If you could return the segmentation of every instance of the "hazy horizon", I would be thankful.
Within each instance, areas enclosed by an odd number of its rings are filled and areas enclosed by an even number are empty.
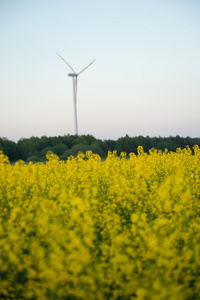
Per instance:
[[[92,136],[97,140],[99,139],[103,141],[110,140],[116,141],[121,138],[123,138],[127,136],[131,138],[135,138],[136,137],[141,136],[145,138],[162,138],[176,138],[174,137],[179,136],[181,138],[187,138],[196,139],[200,139],[200,137],[181,136],[177,135],[173,136],[144,136],[140,135],[136,136],[131,136],[127,134],[126,135],[118,137],[119,138],[111,138],[103,139],[96,137],[92,135],[90,136]],[[22,137],[21,138],[16,140],[12,139],[8,139],[7,137],[0,137],[2,139],[8,140],[16,143],[17,144],[19,140],[34,138],[43,138],[41,137],[46,136],[48,138],[58,137],[60,136],[62,137],[66,135],[47,136],[45,135],[41,136],[38,136]],[[76,137],[83,136],[87,135],[87,134],[83,134],[84,135],[79,135]],[[72,135],[73,137],[73,134]],[[75,137],[75,134],[74,135]]]

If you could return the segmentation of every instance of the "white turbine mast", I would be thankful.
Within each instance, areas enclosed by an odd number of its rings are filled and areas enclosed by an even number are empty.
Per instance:
[[[73,89],[74,108],[74,112],[75,128],[75,134],[78,135],[78,129],[77,112],[77,79],[78,75],[79,75],[85,71],[95,60],[95,59],[88,65],[78,73],[76,73],[72,67],[70,65],[62,56],[57,53],[57,54],[68,66],[72,71],[74,73],[69,73],[68,76],[72,77]]]

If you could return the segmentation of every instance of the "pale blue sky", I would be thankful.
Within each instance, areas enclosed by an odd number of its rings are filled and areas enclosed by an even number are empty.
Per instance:
[[[103,0],[99,1],[91,0],[0,0],[0,137],[6,137],[15,141],[23,137],[74,134],[74,122],[72,80],[66,75],[71,71],[56,54],[57,52],[65,58],[77,72],[96,58],[94,64],[78,77],[78,120],[79,134],[91,134],[100,139],[116,139],[125,135],[134,136],[140,135],[147,136],[181,136],[200,137],[200,1],[196,0]]]

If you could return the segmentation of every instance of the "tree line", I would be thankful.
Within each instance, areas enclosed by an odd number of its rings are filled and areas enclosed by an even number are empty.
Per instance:
[[[188,137],[184,138],[179,136],[171,137],[173,136],[165,137],[145,137],[141,136],[131,137],[127,135],[116,140],[103,140],[97,139],[91,135],[64,135],[66,136],[46,137],[48,136],[26,138],[22,138],[16,143],[5,138],[0,138],[0,150],[2,150],[4,154],[8,156],[10,161],[14,162],[18,160],[38,162],[46,160],[46,153],[50,151],[59,156],[61,160],[66,160],[71,155],[76,156],[80,151],[85,153],[85,151],[90,150],[94,153],[98,154],[104,159],[107,155],[108,151],[112,151],[117,150],[118,155],[122,152],[126,152],[127,156],[131,152],[137,153],[138,146],[143,146],[144,151],[147,152],[153,148],[164,151],[166,148],[169,151],[175,152],[177,148],[184,148],[188,146],[192,149],[194,145],[200,146],[200,138],[192,138]]]

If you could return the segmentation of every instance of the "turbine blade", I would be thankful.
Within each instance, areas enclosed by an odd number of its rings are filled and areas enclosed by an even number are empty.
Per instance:
[[[78,75],[85,71],[96,59],[94,59],[91,63],[82,70],[76,75]]]
[[[57,53],[57,54],[68,66],[75,74],[76,72],[74,70],[69,64],[62,56]]]

